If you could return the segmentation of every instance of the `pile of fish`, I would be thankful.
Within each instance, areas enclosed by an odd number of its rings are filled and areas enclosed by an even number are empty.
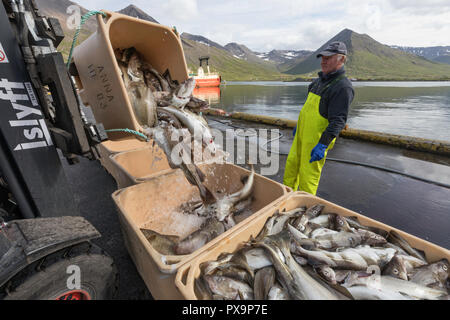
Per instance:
[[[181,168],[190,183],[198,187],[203,202],[207,204],[215,202],[214,196],[203,184],[205,177],[194,161],[196,152],[200,151],[202,155],[210,155],[210,158],[214,158],[217,150],[212,134],[205,119],[197,113],[210,106],[205,102],[192,96],[195,85],[195,81],[192,77],[180,84],[172,79],[168,70],[162,75],[149,63],[142,56],[135,48],[128,48],[123,50],[119,49],[114,50],[116,59],[122,74],[122,78],[135,115],[145,134],[152,139],[162,148],[166,155],[171,168]]]
[[[165,255],[186,255],[192,253],[206,244],[235,225],[235,216],[246,213],[251,213],[252,193],[254,181],[254,171],[252,166],[251,174],[247,177],[244,185],[242,189],[230,195],[226,195],[215,202],[207,205],[201,202],[185,205],[183,210],[188,214],[195,214],[205,217],[205,221],[198,230],[183,239],[176,236],[161,235],[151,230],[141,229],[144,235],[153,247],[157,251]]]
[[[413,248],[397,233],[361,225],[356,218],[346,217],[331,213],[323,213],[324,205],[318,204],[308,208],[304,207],[288,212],[276,212],[267,222],[257,237],[245,243],[235,253],[222,253],[216,261],[203,262],[200,266],[201,274],[195,281],[195,291],[198,299],[253,300],[335,300],[339,299],[372,300],[410,300],[420,299],[433,300],[449,298],[449,262],[445,259],[429,265],[423,253]]]

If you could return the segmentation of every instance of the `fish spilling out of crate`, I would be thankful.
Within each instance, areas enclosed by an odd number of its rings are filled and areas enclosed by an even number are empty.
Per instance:
[[[424,253],[414,248],[396,232],[361,225],[356,217],[346,217],[331,213],[323,214],[324,205],[318,204],[308,208],[303,207],[287,212],[277,212],[267,221],[257,237],[243,244],[233,253],[222,253],[216,261],[203,262],[200,266],[201,274],[195,281],[195,291],[198,299],[263,300],[326,300],[347,299],[364,300],[368,299],[393,300],[409,300],[422,299],[433,300],[449,298],[449,263],[446,259],[433,263],[427,263]]]
[[[225,195],[213,202],[208,204],[201,202],[187,203],[181,204],[180,208],[183,214],[194,214],[204,218],[204,222],[199,229],[182,239],[176,236],[168,236],[157,233],[151,230],[141,229],[145,237],[150,243],[159,253],[167,255],[185,255],[193,253],[218,236],[236,225],[236,216],[248,216],[252,214],[251,206],[253,199],[252,195],[253,191],[255,173],[252,165],[252,170],[249,176],[245,177],[244,186],[238,191],[234,193]]]
[[[210,108],[208,103],[192,96],[195,85],[195,78],[190,78],[180,84],[172,79],[168,70],[162,75],[149,64],[135,48],[115,49],[116,59],[122,74],[122,78],[135,115],[142,128],[145,135],[152,139],[162,148],[166,155],[171,168],[181,168],[190,183],[198,187],[202,200],[205,205],[216,202],[215,197],[204,184],[205,176],[196,165],[198,159],[205,161],[215,158],[218,148],[214,142],[213,136],[207,122],[200,113],[204,109]]]

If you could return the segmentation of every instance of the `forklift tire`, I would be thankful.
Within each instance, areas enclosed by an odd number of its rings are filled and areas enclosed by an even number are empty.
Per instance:
[[[2,289],[0,293],[5,300],[105,300],[112,299],[117,290],[118,284],[118,273],[113,261],[103,250],[89,242],[86,242],[67,248],[49,255],[29,265],[10,280]]]

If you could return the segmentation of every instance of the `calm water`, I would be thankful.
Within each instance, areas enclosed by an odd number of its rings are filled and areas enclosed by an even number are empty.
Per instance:
[[[375,131],[434,139],[450,141],[450,82],[354,82],[355,96],[349,115],[348,123],[351,128]],[[255,82],[227,82],[226,86],[222,85],[219,93],[219,88],[201,89],[196,94],[208,100],[212,106],[223,109],[229,112],[235,111],[272,116],[297,120],[299,112],[307,97],[307,87],[309,83]]]

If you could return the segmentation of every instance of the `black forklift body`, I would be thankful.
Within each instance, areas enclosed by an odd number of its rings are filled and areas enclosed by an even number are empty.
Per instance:
[[[0,223],[0,288],[26,267],[50,255],[100,237],[100,233],[84,218],[78,217],[79,213],[70,185],[66,177],[57,148],[60,149],[70,164],[77,163],[77,156],[82,156],[92,160],[98,159],[94,146],[107,138],[103,126],[84,114],[90,110],[80,104],[73,82],[61,55],[55,48],[64,37],[59,23],[56,19],[41,17],[33,0],[16,1],[2,0],[0,7]],[[11,214],[12,210],[5,203],[9,201],[13,203],[18,213]]]
[[[40,216],[54,217],[64,215],[64,208],[72,215],[76,207],[58,155],[48,128],[41,104],[36,95],[21,52],[3,5],[0,9],[0,56],[3,57],[0,62],[0,137],[1,141],[0,160],[1,170],[16,199],[24,217],[29,218]]]

